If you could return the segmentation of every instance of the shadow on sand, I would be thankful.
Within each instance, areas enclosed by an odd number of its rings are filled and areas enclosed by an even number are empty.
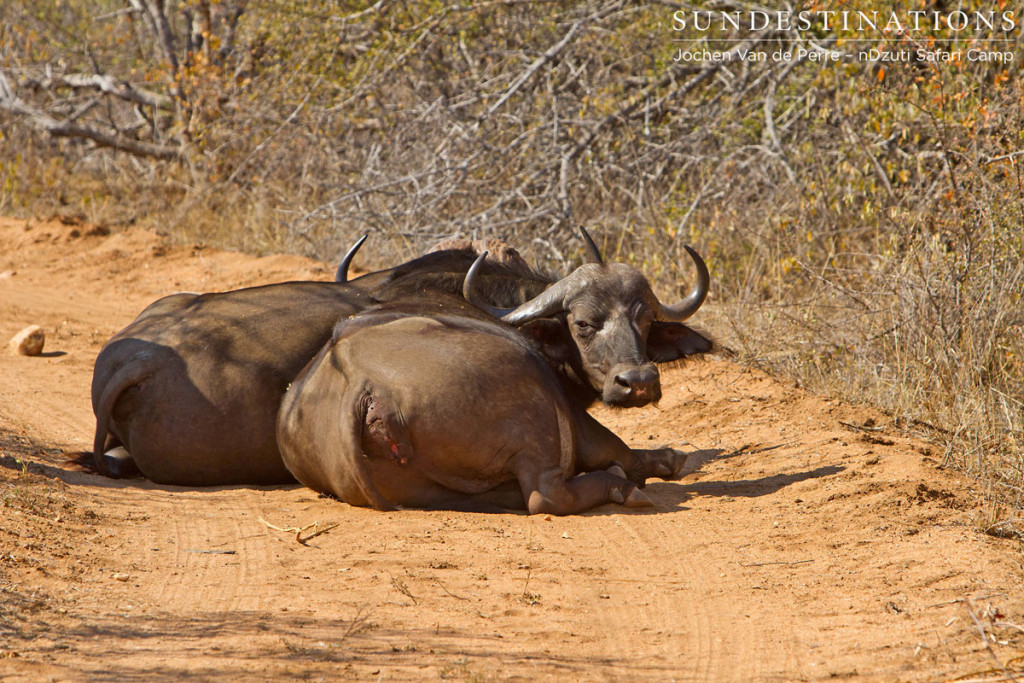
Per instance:
[[[135,489],[174,492],[184,491],[211,492],[244,489],[266,491],[300,489],[300,484],[263,486],[257,485],[239,485],[195,487],[156,484],[143,478],[113,479],[88,470],[83,464],[91,458],[91,452],[79,452],[68,455],[59,449],[45,447],[25,437],[7,433],[0,433],[0,446],[3,450],[0,460],[0,468],[41,475],[75,486],[89,486],[110,489]],[[672,513],[686,508],[685,504],[694,496],[719,496],[752,497],[770,495],[797,482],[835,475],[845,470],[843,466],[831,465],[800,472],[772,475],[756,479],[721,481],[682,482],[650,480],[644,492],[656,503],[653,508],[624,508],[618,505],[607,504],[580,514],[598,516],[614,514],[651,515]],[[708,449],[691,452],[694,468],[687,467],[686,475],[710,462],[777,449],[785,444],[750,449],[746,447],[730,452],[719,449]],[[522,511],[489,506],[455,505],[452,509],[456,511],[505,514],[526,514]]]

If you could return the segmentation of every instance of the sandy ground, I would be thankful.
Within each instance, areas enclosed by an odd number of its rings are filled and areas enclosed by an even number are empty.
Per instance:
[[[47,331],[46,355],[29,359],[0,350],[0,672],[2,680],[409,680],[446,678],[460,680],[1007,680],[1024,672],[1024,601],[1020,544],[979,532],[988,511],[971,482],[940,468],[941,453],[899,432],[882,414],[817,397],[733,362],[715,359],[666,370],[661,405],[625,411],[598,409],[596,415],[632,444],[669,444],[702,451],[704,466],[681,482],[650,482],[653,510],[636,512],[611,505],[571,518],[408,511],[384,513],[349,507],[297,487],[190,489],[109,480],[74,470],[66,461],[90,446],[94,424],[89,394],[93,361],[103,342],[157,297],[179,290],[208,291],[290,279],[330,279],[331,268],[295,257],[258,257],[170,245],[156,235],[135,230],[111,234],[91,226],[0,219],[0,343],[32,323]],[[263,521],[281,528],[314,526],[299,534],[271,529]]]

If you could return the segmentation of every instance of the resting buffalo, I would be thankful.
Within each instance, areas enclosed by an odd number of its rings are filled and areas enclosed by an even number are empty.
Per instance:
[[[477,255],[469,250],[446,250],[352,281],[352,287],[330,283],[287,283],[209,295],[177,294],[154,303],[104,347],[96,361],[92,390],[97,427],[94,443],[94,466],[109,476],[121,476],[135,467],[156,482],[195,485],[283,483],[293,481],[282,463],[273,435],[277,406],[286,385],[326,341],[335,322],[376,302],[374,296],[397,299],[416,291],[422,312],[438,311],[434,298],[463,290],[466,270]],[[559,374],[578,413],[577,426],[586,439],[617,442],[625,452],[616,457],[639,484],[648,476],[675,477],[685,461],[685,455],[672,449],[630,450],[581,409],[598,397],[586,364],[590,347],[578,345],[565,315],[557,315],[518,324],[523,335],[561,363]],[[486,296],[495,304],[509,306],[532,299],[546,291],[553,280],[529,269],[512,249],[496,262],[476,267]],[[342,260],[336,279],[342,283],[361,240]],[[581,458],[582,469],[604,469],[605,460]],[[656,399],[633,390],[633,397],[618,403],[628,405]],[[711,342],[681,325],[677,338],[692,335],[698,345]],[[653,360],[669,360],[671,355],[655,354]],[[472,308],[461,304],[465,316]],[[621,308],[625,301],[609,302]]]
[[[327,341],[337,320],[375,303],[372,297],[345,284],[326,282],[290,282],[212,294],[177,293],[154,302],[104,346],[96,360],[92,385],[92,402],[97,421],[93,452],[95,468],[109,476],[123,476],[136,468],[154,482],[187,485],[264,484],[295,482],[282,462],[275,438],[277,410],[287,385]]]
[[[697,271],[696,283],[682,301],[669,305],[660,303],[644,276],[632,266],[618,263],[605,264],[590,235],[581,229],[588,247],[589,261],[564,278],[556,279],[529,269],[513,249],[498,260],[480,260],[471,247],[434,252],[396,267],[356,278],[350,283],[384,300],[414,296],[429,296],[431,290],[453,294],[464,292],[469,300],[507,322],[545,341],[561,336],[569,352],[563,370],[577,382],[578,400],[601,400],[608,404],[628,407],[644,405],[661,399],[660,376],[655,363],[673,361],[688,355],[709,352],[714,346],[709,339],[681,322],[693,315],[702,305],[709,289],[709,274],[703,261],[693,249],[686,247]],[[546,319],[553,324],[540,328],[527,325]],[[463,275],[475,261],[479,261],[470,276]]]
[[[91,400],[97,420],[91,464],[106,476],[121,477],[139,472],[157,483],[191,485],[266,484],[295,482],[281,460],[275,437],[276,414],[286,386],[329,339],[336,321],[377,302],[371,295],[346,283],[349,266],[364,237],[341,260],[334,283],[293,282],[212,294],[177,293],[154,302],[106,344],[95,361]]]
[[[286,465],[300,482],[351,504],[385,510],[397,507],[458,508],[495,506],[525,508],[531,513],[573,514],[611,501],[633,507],[651,504],[618,467],[577,475],[587,461],[611,461],[622,442],[587,439],[578,419],[582,412],[571,401],[545,358],[520,334],[496,321],[471,317],[444,303],[445,294],[433,299],[440,314],[421,315],[423,300],[368,311],[339,323],[330,342],[291,385],[282,402],[278,425],[278,441]]]
[[[669,305],[660,303],[644,276],[630,265],[615,263],[605,264],[597,247],[583,229],[589,260],[564,279],[556,279],[530,269],[513,250],[503,249],[501,259],[480,258],[467,242],[461,249],[437,251],[396,267],[354,279],[350,282],[382,300],[417,298],[428,300],[440,293],[462,293],[480,307],[516,327],[554,362],[570,401],[581,411],[598,399],[616,406],[642,406],[661,398],[660,376],[656,364],[711,351],[714,343],[682,322],[696,312],[706,298],[710,279],[705,263],[695,251],[686,246],[697,272],[696,283],[680,302]],[[619,459],[633,480],[641,484],[647,476],[677,477],[685,466],[686,454],[671,448],[647,450],[637,449]],[[593,436],[603,438],[607,430],[594,419],[581,418],[581,425]],[[594,467],[601,468],[607,463],[597,462]]]

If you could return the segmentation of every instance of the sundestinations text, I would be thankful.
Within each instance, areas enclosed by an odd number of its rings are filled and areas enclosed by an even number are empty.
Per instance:
[[[683,31],[691,28],[701,32],[708,31],[712,28],[759,31],[766,29],[808,31],[817,26],[826,31],[850,31],[855,32],[878,31],[936,31],[949,30],[957,32],[969,29],[1011,31],[1018,27],[1014,11],[966,11],[910,10],[902,13],[894,12],[836,10],[800,11],[795,13],[787,10],[776,12],[760,10],[725,12],[715,12],[704,10],[676,10],[672,16],[672,30]]]

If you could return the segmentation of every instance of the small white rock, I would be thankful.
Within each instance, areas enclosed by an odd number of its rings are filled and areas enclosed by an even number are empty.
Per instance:
[[[32,325],[22,330],[11,339],[9,343],[9,347],[12,353],[28,356],[37,356],[41,354],[45,343],[45,334],[42,328],[37,325]]]

